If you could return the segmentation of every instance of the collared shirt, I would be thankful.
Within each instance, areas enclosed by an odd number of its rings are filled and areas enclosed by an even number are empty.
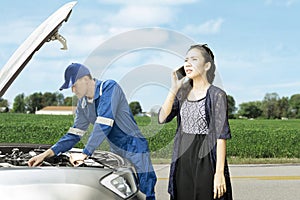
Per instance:
[[[112,80],[102,81],[96,80],[95,94],[93,102],[88,102],[87,98],[84,97],[78,101],[74,123],[74,125],[69,129],[68,133],[57,142],[52,148],[55,154],[57,155],[70,149],[80,140],[87,130],[90,124],[93,124],[93,130],[83,151],[86,154],[90,156],[98,146],[102,143],[105,138],[107,138],[112,147],[111,150],[116,153],[123,156],[127,151],[132,152],[137,152],[141,153],[149,151],[147,141],[142,135],[134,119],[124,93],[118,84]]]
[[[92,155],[95,150],[103,141],[106,137],[110,145],[111,151],[129,160],[135,167],[138,177],[140,190],[150,199],[155,199],[155,194],[154,190],[157,178],[151,162],[149,149],[147,140],[142,135],[134,119],[124,93],[119,85],[115,81],[111,80],[104,81],[95,80],[96,82],[94,97],[94,100],[89,102],[86,97],[84,97],[78,101],[74,123],[74,124],[64,136],[54,145],[51,148],[56,155],[69,150],[80,140],[87,130],[90,124],[93,124],[93,129],[89,137],[88,141],[83,150],[83,153],[89,156]]]

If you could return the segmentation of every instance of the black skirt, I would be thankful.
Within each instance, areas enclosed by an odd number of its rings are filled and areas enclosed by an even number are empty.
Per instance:
[[[183,133],[181,138],[180,151],[179,151],[181,155],[177,161],[176,171],[175,176],[176,176],[175,180],[175,200],[213,200],[213,183],[214,175],[212,166],[209,154],[205,155],[201,158],[197,157],[206,135],[198,134],[187,134]]]

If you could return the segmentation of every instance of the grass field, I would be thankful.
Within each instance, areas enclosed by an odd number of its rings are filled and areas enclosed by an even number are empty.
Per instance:
[[[232,139],[227,141],[227,154],[228,158],[231,163],[272,163],[270,162],[283,163],[287,162],[294,163],[299,163],[300,157],[300,120],[230,120]],[[37,143],[54,144],[61,136],[65,134],[73,122],[73,116],[61,116],[22,114],[1,113],[0,116],[0,143],[8,142],[15,143]],[[167,124],[162,125],[158,124],[156,118],[141,117],[137,117],[136,120],[142,132],[149,142],[149,146],[151,151],[152,157],[157,162],[168,162],[172,153],[173,140],[176,128],[176,121],[174,120]],[[76,146],[82,148],[87,140],[88,134]],[[109,149],[107,141],[99,149],[107,150]]]

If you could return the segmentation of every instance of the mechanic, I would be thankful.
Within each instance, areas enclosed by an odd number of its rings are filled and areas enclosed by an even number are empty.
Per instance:
[[[61,86],[60,90],[66,89],[71,87],[73,92],[79,99],[77,106],[74,124],[62,138],[58,142],[45,152],[34,157],[28,161],[28,166],[38,166],[45,158],[60,154],[69,150],[80,140],[87,130],[90,124],[93,124],[93,129],[85,146],[82,153],[72,153],[70,156],[70,161],[74,166],[83,163],[84,160],[93,154],[96,149],[106,138],[109,142],[111,151],[131,161],[135,167],[137,172],[139,183],[140,191],[146,195],[146,199],[155,199],[155,195],[154,188],[157,180],[156,175],[151,162],[149,149],[147,141],[139,129],[134,119],[124,93],[119,85],[115,81],[111,80],[102,81],[92,78],[91,74],[88,68],[81,64],[77,63],[71,63],[65,71],[65,83]]]

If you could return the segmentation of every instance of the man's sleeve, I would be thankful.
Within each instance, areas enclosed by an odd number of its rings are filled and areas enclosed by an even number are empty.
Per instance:
[[[84,149],[83,148],[83,153],[89,156],[92,155],[95,150],[103,141],[108,135],[112,129],[115,119],[115,113],[117,109],[116,106],[118,105],[113,102],[113,101],[119,99],[118,94],[115,90],[117,85],[116,81],[110,80],[106,80],[102,86],[102,90],[99,102],[97,106],[97,116],[96,120],[94,124],[93,130]]]
[[[75,144],[80,141],[81,138],[85,133],[89,125],[89,121],[84,116],[82,108],[80,106],[81,104],[79,100],[76,111],[76,115],[73,126],[69,128],[68,132],[63,136],[60,139],[56,144],[51,147],[51,148],[55,154],[56,155],[58,155],[69,150],[74,147]]]

